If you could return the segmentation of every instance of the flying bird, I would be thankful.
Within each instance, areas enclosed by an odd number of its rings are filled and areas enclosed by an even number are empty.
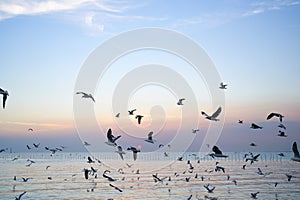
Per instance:
[[[129,115],[134,115],[134,112],[137,110],[135,109],[131,110],[128,111]]]
[[[251,152],[251,157],[247,157],[245,161],[248,162],[246,161],[251,161],[250,165],[251,164],[255,163],[254,162],[254,161],[258,161],[257,158],[261,155],[259,154],[258,154],[254,156],[253,155]]]
[[[36,148],[38,148],[40,144],[40,143],[37,144],[33,143],[33,146]]]
[[[243,120],[238,120],[239,125],[240,124],[243,124]]]
[[[254,193],[251,193],[251,198],[256,199],[257,199],[257,195],[260,193],[258,192]]]
[[[4,95],[3,96],[3,102],[2,106],[3,104],[3,109],[5,109],[6,102],[7,98],[9,95],[8,91],[6,90],[2,90],[4,89],[0,88],[0,94]]]
[[[88,160],[87,163],[95,163],[95,160],[94,162],[90,156],[88,156]]]
[[[224,158],[229,157],[227,155],[223,155],[221,150],[216,146],[213,146],[212,150],[214,153],[207,154],[213,158],[218,157],[226,157]]]
[[[127,150],[131,150],[133,153],[133,157],[135,161],[137,158],[137,153],[140,152],[140,149],[138,149],[134,147],[130,146],[132,147],[128,147]]]
[[[254,146],[253,147],[257,146],[255,143],[251,143],[250,146]]]
[[[112,136],[112,131],[109,127],[109,129],[107,133],[107,137],[108,141],[106,142],[105,143],[111,146],[117,146],[116,142],[114,142],[122,136],[120,135],[116,137],[113,135]]]
[[[250,128],[255,129],[261,129],[264,128],[254,123],[252,123],[250,127]]]
[[[204,116],[205,116],[206,119],[214,121],[219,121],[219,119],[217,119],[217,118],[221,112],[222,110],[222,108],[220,107],[210,116],[203,111],[200,113]]]
[[[89,142],[84,141],[84,145],[87,146],[92,145],[88,143]]]
[[[197,129],[192,129],[192,133],[196,134],[196,133],[201,130]]]
[[[28,129],[28,133],[29,131],[33,132],[33,130],[34,129],[30,128]]]
[[[204,188],[206,188],[208,192],[209,193],[213,193],[213,192],[215,188],[214,186],[210,186],[210,184],[206,184],[208,185],[204,185]]]
[[[22,193],[17,197],[15,197],[15,200],[21,200],[22,196],[27,193],[26,192],[25,190],[23,193]]]
[[[118,113],[114,116],[117,118],[121,117],[120,116],[120,113]]]
[[[186,98],[182,98],[178,100],[177,105],[184,105],[183,102],[185,99]]]
[[[148,137],[145,141],[153,144],[154,142],[152,136],[153,135],[153,131],[152,131],[148,133]]]
[[[89,98],[93,100],[94,103],[95,101],[95,100],[93,96],[91,95],[93,94],[89,94],[82,92],[76,92],[76,94],[82,94],[82,98]]]
[[[286,128],[283,124],[279,124],[278,127],[280,128],[284,128],[282,129],[286,130]]]
[[[123,150],[121,146],[117,146],[118,150],[115,152],[119,154],[122,160],[124,160],[123,154],[125,154],[125,152]]]
[[[295,156],[290,159],[294,161],[300,162],[300,157],[299,152],[297,147],[297,143],[295,142],[294,141],[292,148],[294,155]]]
[[[134,117],[138,120],[138,124],[141,124],[141,119],[145,116],[140,115],[137,115]]]
[[[272,113],[274,112],[270,113],[267,117],[267,121],[268,120],[274,117],[278,117],[280,122],[282,122],[282,120],[284,116],[283,115],[278,113]]]
[[[225,84],[222,82],[221,81],[220,86],[219,88],[222,89],[227,89],[227,85],[229,84]]]
[[[287,136],[284,131],[279,130],[279,132],[278,136],[283,137],[287,137]]]

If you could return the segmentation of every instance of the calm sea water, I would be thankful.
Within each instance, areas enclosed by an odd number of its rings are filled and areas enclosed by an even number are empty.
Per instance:
[[[167,158],[162,154],[140,154],[137,161],[133,161],[131,154],[127,153],[123,162],[117,154],[107,153],[90,154],[86,153],[57,153],[52,156],[48,153],[0,153],[0,199],[13,199],[26,190],[26,194],[21,199],[127,199],[187,199],[191,194],[193,199],[205,199],[205,196],[221,199],[251,199],[251,193],[259,192],[256,199],[300,199],[300,162],[290,161],[291,153],[285,153],[285,157],[281,157],[274,153],[262,153],[257,162],[251,165],[243,160],[243,153],[229,153],[229,159],[218,159],[214,160],[198,153],[186,153],[182,155],[178,153],[170,153]],[[92,167],[97,169],[97,177],[91,175],[87,181],[84,177],[83,168],[89,169]],[[118,180],[111,182],[101,175],[106,169],[111,170],[108,175]],[[87,156],[97,157],[102,162],[87,163]],[[214,193],[208,193],[203,186],[207,184],[215,187]],[[225,173],[214,171],[217,162],[225,169]],[[154,182],[152,175],[157,173],[158,177],[162,178],[167,177],[161,182]],[[190,160],[195,169],[191,170],[186,160]],[[183,156],[183,161],[176,161],[177,156]],[[116,186],[123,191],[120,192],[108,184]],[[34,163],[27,167],[30,162],[26,159],[34,160]],[[259,167],[262,171],[264,176],[257,173]],[[293,176],[289,182],[286,173]],[[25,183],[22,178],[30,178]],[[246,169],[241,168],[246,163]],[[236,180],[236,186],[232,180]],[[18,160],[12,161],[15,157]]]

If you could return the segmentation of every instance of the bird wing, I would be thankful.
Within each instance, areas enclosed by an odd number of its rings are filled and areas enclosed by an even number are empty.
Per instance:
[[[214,154],[222,154],[222,152],[217,146],[213,146],[212,151],[216,153]]]
[[[5,94],[3,94],[3,108],[5,108],[5,104],[7,99],[7,95]]]
[[[118,148],[118,151],[122,152],[123,151],[121,146],[116,147]]]
[[[109,127],[107,134],[107,137],[108,141],[113,142],[113,138],[112,131]]]
[[[276,116],[276,113],[271,113],[267,116],[267,120],[271,119],[272,117]]]
[[[298,157],[300,157],[299,152],[297,147],[297,143],[295,142],[294,141],[292,148],[292,149],[294,153],[294,157],[300,158]]]
[[[86,93],[82,92],[76,92],[76,94],[88,95]]]
[[[252,158],[255,160],[260,156],[260,155],[261,154],[258,154]]]
[[[222,109],[220,106],[216,111],[216,112],[212,114],[211,118],[215,118],[218,117],[222,110]]]
[[[206,117],[209,117],[209,115],[208,115],[203,111],[202,110],[201,114]]]
[[[262,128],[254,123],[252,123],[251,126],[253,128]]]
[[[137,152],[133,151],[133,157],[135,161],[137,158]]]
[[[90,97],[93,101],[94,103],[95,101],[95,100],[93,96],[91,94]]]

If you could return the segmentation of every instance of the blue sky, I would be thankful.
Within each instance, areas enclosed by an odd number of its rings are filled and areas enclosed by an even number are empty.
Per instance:
[[[251,142],[249,137],[242,134],[254,134],[248,127],[250,122],[264,123],[267,128],[262,131],[264,135],[252,142],[262,143],[259,150],[276,150],[270,141],[278,142],[280,150],[290,151],[293,139],[299,141],[298,131],[300,127],[300,94],[298,77],[300,73],[300,1],[294,0],[262,1],[181,1],[102,1],[92,0],[60,1],[0,1],[0,58],[1,74],[0,87],[9,90],[10,94],[5,111],[0,109],[0,148],[11,147],[19,151],[26,150],[24,142],[52,141],[53,144],[66,142],[70,150],[82,150],[74,122],[73,107],[74,86],[82,65],[92,51],[105,41],[121,33],[135,29],[150,27],[158,27],[176,31],[190,37],[204,49],[213,61],[221,77],[229,86],[225,92],[226,102],[225,126],[218,142],[224,150],[233,151],[250,150],[243,147]],[[198,86],[196,77],[189,71],[175,63],[176,58],[167,57],[163,53],[145,52],[145,60],[136,63],[141,64],[160,57],[176,69],[180,73],[189,78],[195,92],[204,92],[197,98],[202,98],[198,108],[212,113],[214,109],[209,103],[209,97],[201,79]],[[146,91],[141,90],[136,93],[129,106],[136,106],[147,115],[145,119],[145,135],[150,126],[149,111],[152,103],[142,100],[149,93],[160,96],[164,106],[168,107],[175,98],[171,95],[166,95],[163,90],[149,87]],[[266,115],[274,110],[285,115],[285,124],[291,127],[286,130],[289,137],[282,140],[276,137],[277,131],[273,122],[265,124]],[[106,90],[112,90],[120,77],[120,72],[117,66],[112,68],[106,80]],[[174,117],[181,111],[171,109],[168,116],[172,119],[166,135],[171,134],[178,119]],[[123,74],[131,70],[132,59],[140,58],[138,54],[122,61],[124,65]],[[199,115],[199,124],[203,135],[207,129],[208,123]],[[233,147],[232,138],[242,138],[244,143]],[[198,143],[202,142],[203,136],[196,137],[191,150],[195,150]],[[245,123],[243,128],[234,126],[238,119],[244,119]],[[27,130],[30,126],[35,129],[34,136],[28,136]],[[115,127],[115,122],[108,120],[104,128]],[[95,104],[96,115],[102,112],[101,105]],[[105,111],[104,118],[111,118],[110,113]],[[102,98],[99,91],[94,97]],[[121,145],[130,145],[123,140]],[[167,135],[163,140],[168,141]],[[116,128],[116,132],[122,132]],[[134,140],[133,145],[138,143]],[[147,106],[142,106],[147,102]]]

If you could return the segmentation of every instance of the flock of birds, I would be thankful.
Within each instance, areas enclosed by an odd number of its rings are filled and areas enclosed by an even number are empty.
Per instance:
[[[123,160],[126,153],[121,146],[117,144],[117,140],[121,139],[121,135],[114,136],[111,128],[109,128],[107,132],[107,139],[106,144],[116,148],[115,152],[119,154],[120,158]],[[279,113],[272,112],[267,116],[267,120],[277,117],[280,123],[278,126],[280,128],[278,136],[283,137],[287,137],[284,131],[287,128],[282,123],[284,116]],[[109,181],[109,186],[120,192],[124,191],[112,183],[119,180],[110,176],[111,170],[105,170],[101,176]],[[87,180],[93,177],[94,179],[98,177],[98,169],[95,167],[90,167],[90,169],[83,169],[84,177]],[[159,177],[157,173],[152,175],[154,183],[157,183],[169,182],[175,177],[180,176],[176,171],[173,178],[172,176]],[[218,118],[222,111],[220,106],[215,112],[210,115],[203,111],[201,113],[205,119],[212,121],[219,121]],[[212,152],[207,155],[212,157],[213,159],[218,158],[226,158],[229,156],[223,154],[219,147],[213,145]],[[245,162],[250,162],[250,165],[258,161],[260,154],[255,155],[252,153],[244,155]],[[296,142],[293,142],[292,148],[294,155],[290,160],[300,162],[300,157]],[[133,155],[133,161],[137,160],[138,154],[141,151],[141,147],[128,146],[127,151],[132,151]],[[140,125],[144,116],[140,114],[135,114],[136,109],[128,110],[128,115],[135,115],[135,118]],[[0,88],[0,93],[3,97],[3,102],[2,107],[5,109],[6,102],[9,95],[8,91]],[[215,169],[208,172],[221,172],[225,173],[225,168],[218,162],[216,162]],[[54,155],[57,151],[61,151],[66,147],[62,146],[53,148],[43,147]],[[84,98],[91,99],[94,103],[95,100],[92,94],[88,94],[84,92],[76,92],[76,94],[80,95]],[[147,138],[143,141],[154,144],[156,142],[153,138],[153,131],[149,131]],[[216,187],[206,183],[203,187],[207,190],[208,193],[213,193]],[[101,161],[95,158],[88,157],[87,163],[91,164],[97,162],[101,165]],[[188,171],[192,174],[194,167],[189,159],[187,162],[188,166]],[[263,127],[252,122],[250,129],[263,129]],[[33,146],[27,145],[26,146],[28,150],[35,148],[39,148],[40,144],[33,143]],[[177,103],[178,106],[184,106],[183,102],[187,99],[184,98],[180,98]],[[266,176],[270,174],[262,172],[261,168],[258,168],[257,174]],[[256,199],[259,193],[259,192],[249,194],[251,198]],[[30,167],[35,161],[28,159],[26,167]],[[26,193],[25,191],[19,195],[14,198],[20,200]],[[219,89],[227,89],[227,84],[221,83]],[[192,133],[196,134],[200,130],[198,129],[192,129]],[[289,174],[286,174],[289,182],[293,176]],[[190,182],[190,177],[186,177],[183,181]],[[206,196],[207,199],[216,200],[216,197],[210,197]],[[84,145],[87,146],[92,145],[84,140]],[[23,182],[27,182],[30,178],[23,178]],[[246,163],[241,167],[244,171],[246,168]],[[238,124],[243,124],[243,120],[238,120]],[[179,157],[177,161],[183,161],[183,157]],[[119,119],[120,113],[118,113],[114,116]],[[6,151],[6,149],[0,149],[0,153]],[[238,180],[231,180],[236,185]],[[250,146],[255,146],[257,145],[251,142]],[[204,181],[204,176],[200,176],[201,180]],[[117,170],[122,174],[123,169]],[[89,192],[93,192],[94,188],[87,191]],[[33,129],[29,127],[28,131],[33,131]],[[194,178],[198,178],[198,174],[196,173]],[[186,199],[191,199],[193,195],[191,195]],[[230,180],[229,174],[226,179]],[[162,143],[158,147],[164,146]],[[130,168],[132,165],[127,164]],[[197,163],[201,163],[199,159]],[[13,161],[18,159],[16,157]],[[48,169],[51,166],[47,166]],[[136,172],[138,175],[139,171]],[[165,154],[167,156],[166,151]],[[278,183],[276,183],[276,187]]]

